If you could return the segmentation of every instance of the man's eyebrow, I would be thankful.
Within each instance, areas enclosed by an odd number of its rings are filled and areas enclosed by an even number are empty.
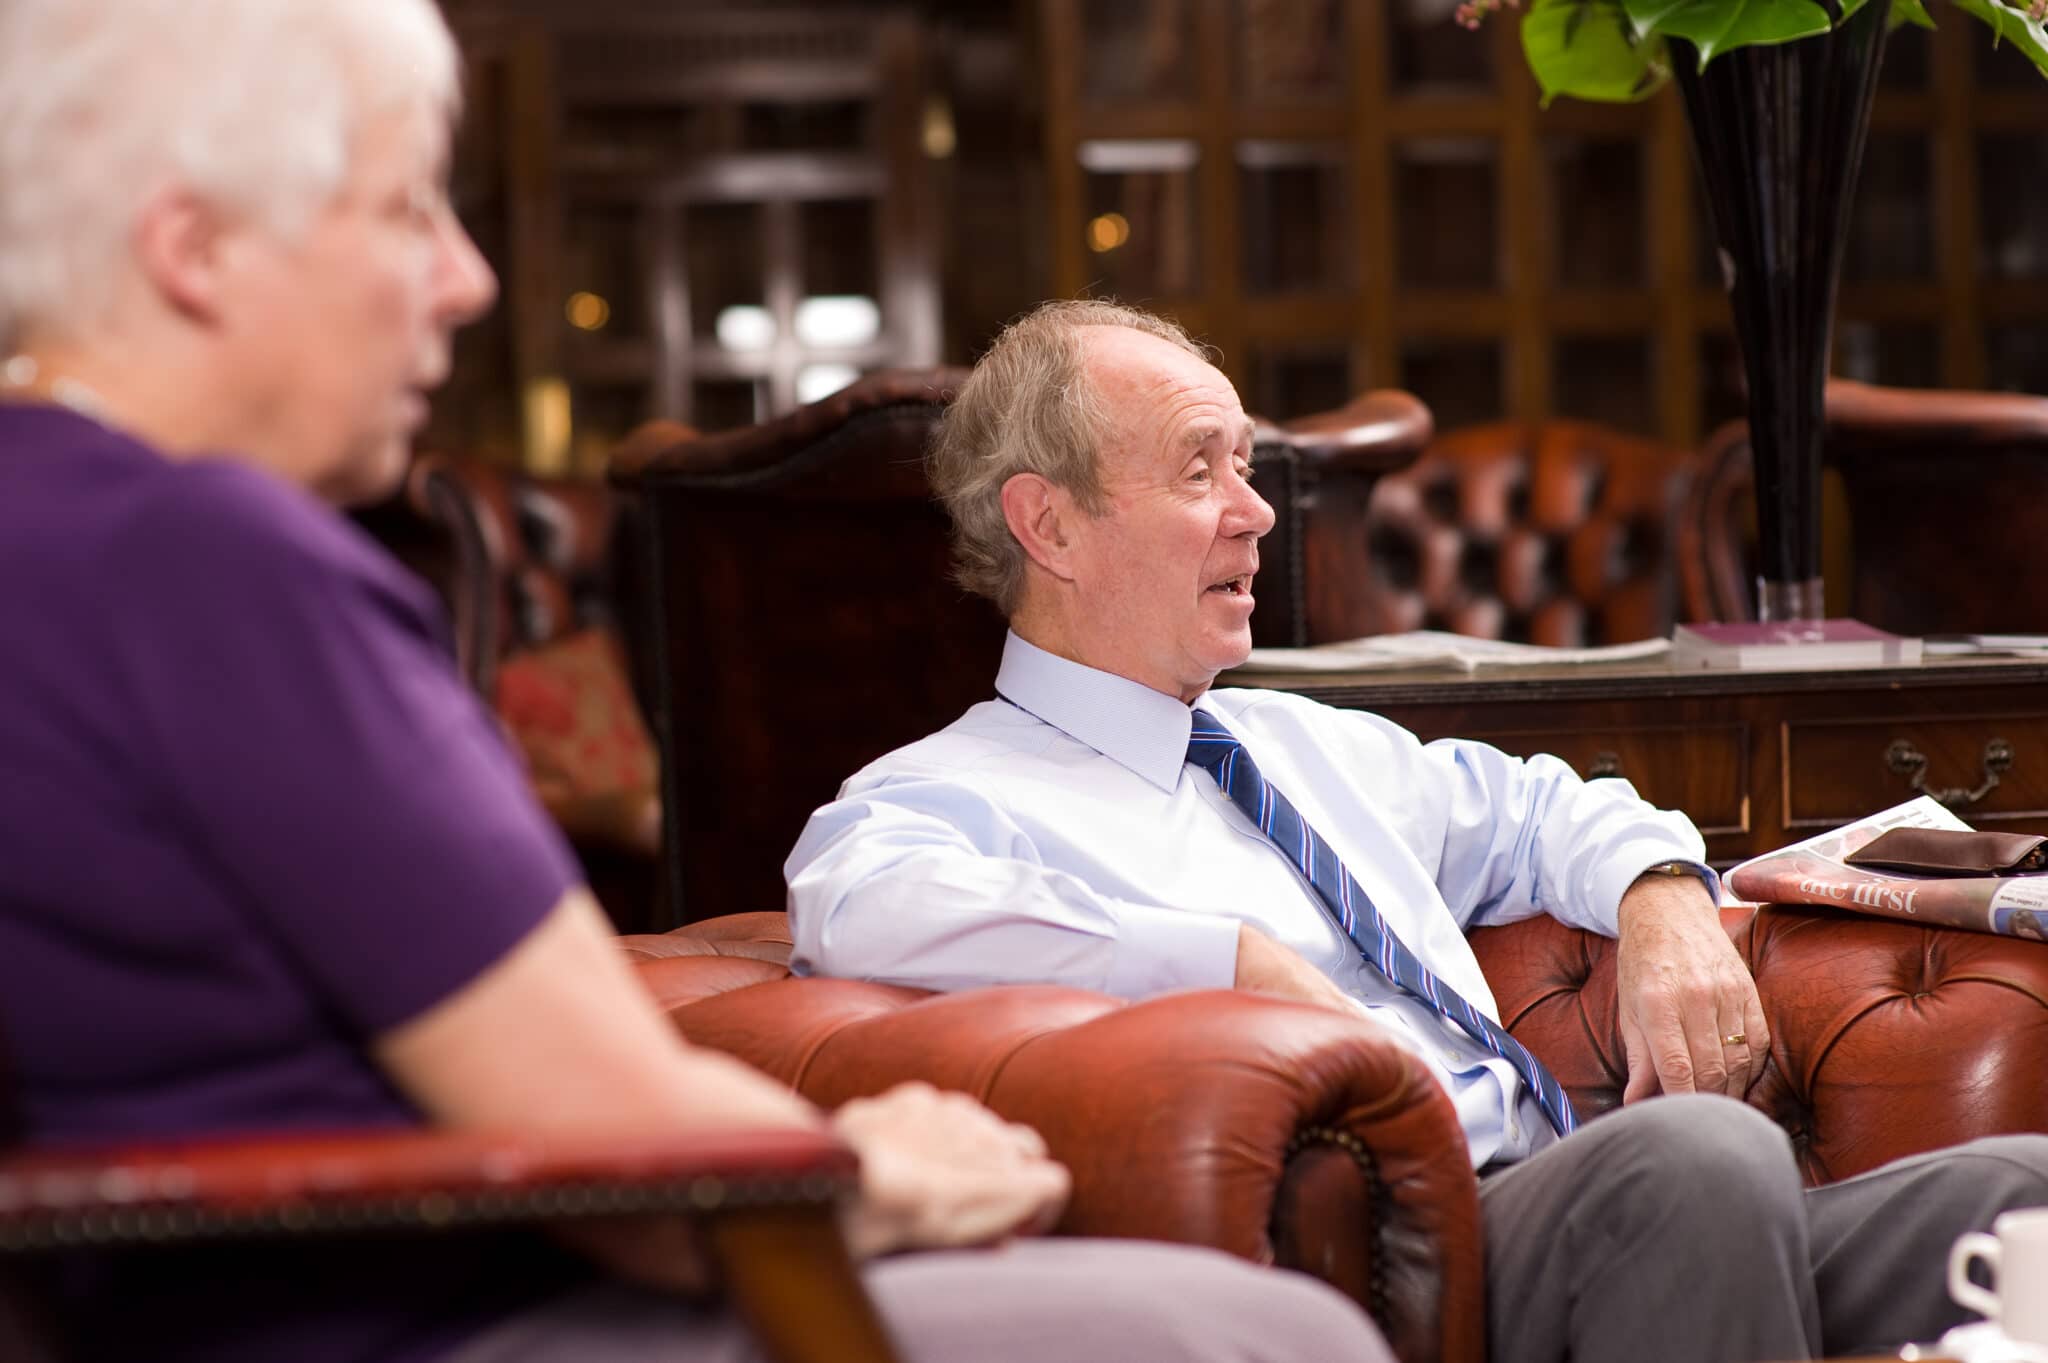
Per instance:
[[[1219,423],[1206,421],[1192,425],[1184,434],[1180,443],[1187,449],[1192,451],[1226,434],[1225,428]],[[1243,439],[1248,442],[1255,436],[1255,423],[1247,416],[1241,425],[1240,432]]]

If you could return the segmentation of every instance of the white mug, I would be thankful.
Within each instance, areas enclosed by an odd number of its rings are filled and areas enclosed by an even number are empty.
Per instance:
[[[2008,1339],[2048,1347],[2048,1206],[2004,1213],[1994,1220],[1992,1233],[1972,1232],[1959,1237],[1952,1248],[1948,1268],[1948,1289],[1954,1301],[1997,1322]],[[1972,1261],[1985,1261],[1993,1282],[1992,1291],[1978,1286],[1967,1277]]]

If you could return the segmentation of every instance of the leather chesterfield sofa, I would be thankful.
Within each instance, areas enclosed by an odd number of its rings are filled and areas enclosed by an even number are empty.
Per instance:
[[[1359,1021],[1324,1009],[1251,995],[1201,990],[1131,1003],[1064,987],[1018,986],[947,995],[863,982],[788,978],[788,928],[779,913],[711,918],[673,934],[622,939],[647,982],[686,1038],[737,1054],[827,1106],[915,1077],[972,1094],[1006,1117],[1036,1126],[1074,1174],[1074,1196],[1058,1232],[1185,1241],[1312,1272],[1366,1305],[1404,1363],[1482,1363],[1484,1285],[1476,1182],[1450,1103],[1418,1062]],[[1772,1028],[1772,1058],[1748,1098],[1788,1130],[1809,1183],[1839,1179],[1907,1154],[1987,1134],[2048,1128],[2048,947],[2005,938],[1802,909],[1727,909],[1723,923],[1756,976]],[[1614,944],[1542,918],[1473,934],[1508,1026],[1557,1072],[1584,1116],[1616,1107],[1626,1074],[1616,1019]]]
[[[1825,388],[1823,455],[1827,480],[1839,480],[1840,502],[1823,491],[1821,563],[1830,588],[1830,610],[1898,633],[2035,632],[2048,626],[2048,594],[2037,566],[2044,525],[2039,492],[2048,463],[2048,398],[2028,394],[1891,388],[1831,378]],[[1755,619],[1756,534],[1753,460],[1747,424],[1737,421],[1719,429],[1703,448],[1683,511],[1678,539],[1680,580],[1687,620]]]
[[[1412,464],[1386,472],[1376,483],[1360,527],[1365,552],[1324,612],[1323,639],[1428,629],[1569,648],[1666,636],[1679,613],[1675,562],[1677,517],[1692,480],[1693,456],[1684,451],[1587,422],[1556,420],[1542,423],[1505,422],[1460,428],[1440,434]]]

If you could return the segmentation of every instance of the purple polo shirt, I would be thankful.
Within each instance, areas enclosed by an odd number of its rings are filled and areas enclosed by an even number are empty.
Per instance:
[[[369,1043],[461,989],[526,936],[576,880],[575,864],[484,711],[447,663],[433,596],[347,521],[293,486],[227,460],[172,462],[65,409],[0,404],[0,1085],[0,1131],[32,1145],[419,1124],[421,1116],[370,1061]],[[69,1358],[321,1363],[433,1359],[482,1323],[576,1279],[584,1270],[533,1234],[76,1255],[60,1268]]]

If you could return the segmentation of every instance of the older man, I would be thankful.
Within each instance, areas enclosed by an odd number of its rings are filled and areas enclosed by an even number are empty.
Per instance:
[[[0,0],[0,611],[9,639],[0,685],[0,963],[0,1131],[32,1144],[413,1124],[597,1133],[831,1124],[863,1154],[862,1190],[846,1217],[858,1253],[935,1248],[873,1265],[867,1278],[908,1359],[1382,1360],[1385,1348],[1355,1307],[1318,1283],[1184,1247],[1020,1240],[1057,1213],[1068,1182],[1036,1136],[957,1096],[911,1086],[826,1116],[729,1058],[681,1044],[622,962],[591,898],[489,719],[447,663],[431,598],[328,504],[389,490],[449,360],[450,333],[489,306],[495,286],[445,196],[457,54],[431,0]],[[592,1363],[756,1358],[731,1318],[683,1299],[703,1270],[675,1224],[593,1222],[566,1247],[514,1232],[464,1240],[76,1256],[50,1293],[63,1358],[168,1363]]]
[[[1259,541],[1274,517],[1250,486],[1251,425],[1225,376],[1170,322],[1104,302],[1051,303],[1007,329],[962,388],[930,454],[931,480],[953,515],[959,580],[1002,608],[1012,626],[991,701],[857,774],[808,826],[786,867],[801,967],[936,988],[1048,979],[1134,996],[1190,985],[1261,989],[1363,1014],[1434,1070],[1456,1106],[1483,1185],[1493,1356],[1516,1363],[1787,1358],[1930,1337],[1960,1317],[1943,1292],[1942,1253],[1952,1237],[2010,1205],[2048,1201],[2048,1140],[2007,1137],[1804,1195],[1784,1134],[1736,1100],[1760,1066],[1769,1040],[1754,986],[1720,927],[1700,836],[1682,816],[1650,809],[1622,781],[1584,782],[1556,759],[1519,760],[1475,742],[1421,743],[1389,721],[1271,692],[1210,690],[1215,675],[1247,657]],[[1464,931],[1541,912],[1616,937],[1630,1107],[1582,1131],[1556,1080],[1502,1030]]]

